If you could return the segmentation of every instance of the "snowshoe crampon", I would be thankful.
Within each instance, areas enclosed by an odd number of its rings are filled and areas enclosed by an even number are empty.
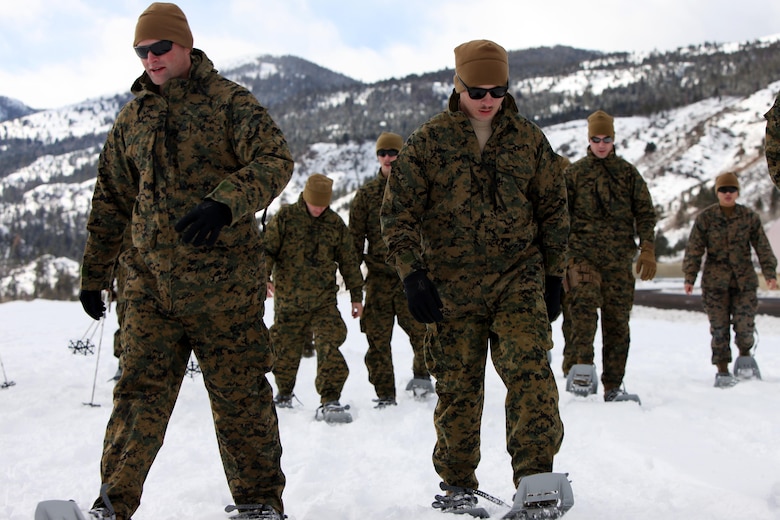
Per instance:
[[[748,379],[755,378],[760,380],[761,378],[760,370],[754,357],[750,355],[740,355],[735,360],[733,368],[733,375],[738,378],[743,379]]]
[[[502,518],[508,520],[537,520],[556,519],[562,517],[574,504],[573,492],[567,474],[559,473],[539,473],[522,478],[516,492],[512,509]]]
[[[576,364],[571,367],[567,376],[566,391],[573,393],[576,395],[585,396],[596,393],[598,388],[598,380],[595,365],[590,364]]]
[[[406,385],[406,391],[411,391],[415,399],[425,399],[427,396],[435,393],[434,386],[429,378],[419,378],[415,377]]]
[[[441,481],[440,488],[449,493],[446,495],[435,495],[432,507],[439,510],[444,513],[449,513],[463,515],[468,515],[479,518],[490,518],[489,513],[484,508],[477,506],[478,499],[470,489],[450,486]]]
[[[324,421],[330,424],[352,423],[352,416],[349,411],[349,405],[343,406],[337,401],[332,401],[323,404],[318,408],[315,414],[315,419],[319,421]]]
[[[34,520],[87,520],[75,502],[71,500],[46,500],[38,503],[35,511]]]

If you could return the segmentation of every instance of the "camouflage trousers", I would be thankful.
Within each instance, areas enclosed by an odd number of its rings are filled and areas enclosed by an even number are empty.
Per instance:
[[[426,378],[429,376],[425,363],[423,346],[427,327],[412,318],[403,289],[402,283],[397,276],[391,275],[368,273],[365,286],[366,291],[364,311],[360,321],[361,331],[365,333],[368,343],[368,349],[364,359],[368,370],[370,384],[374,385],[378,398],[396,397],[395,379],[391,346],[394,323],[396,316],[400,327],[407,333],[413,352],[412,372],[414,377]]]
[[[274,323],[270,330],[271,341],[277,357],[273,372],[279,393],[291,395],[294,389],[304,345],[309,341],[313,332],[317,361],[317,374],[315,380],[315,387],[323,403],[339,400],[349,372],[347,363],[339,349],[346,339],[347,329],[335,302],[316,309],[306,310],[290,306],[276,305]]]
[[[568,292],[565,298],[568,308],[564,321],[571,321],[569,334],[571,340],[565,347],[564,360],[564,371],[568,362],[575,361],[571,364],[593,364],[595,355],[594,350],[594,341],[599,319],[598,308],[601,312],[602,352],[602,381],[605,391],[621,385],[625,374],[630,342],[630,333],[629,322],[634,296],[635,279],[631,270],[632,265],[630,260],[611,263],[597,268],[583,261],[575,261],[567,270],[567,280]]]
[[[561,326],[562,334],[564,339],[562,368],[564,375],[568,375],[570,368],[577,363],[574,348],[571,347],[572,335],[572,321],[570,313],[569,302],[570,298],[568,288],[561,297],[561,307],[562,313]]]
[[[554,457],[563,442],[563,427],[558,410],[558,390],[547,359],[547,351],[551,348],[550,329],[540,287],[536,298],[525,291],[516,292],[515,304],[503,305],[491,316],[470,315],[430,325],[426,337],[426,358],[431,375],[436,377],[438,400],[434,413],[434,422],[437,438],[432,458],[435,469],[443,481],[451,485],[474,488],[479,487],[475,472],[480,460],[480,433],[485,391],[484,383],[488,349],[494,366],[506,387],[505,409],[506,429],[506,448],[511,457],[514,483],[516,487],[522,477],[532,474],[552,471]]]
[[[106,430],[101,467],[102,483],[108,485],[107,493],[117,513],[117,520],[127,520],[137,509],[148,472],[162,444],[169,419],[174,407],[191,352],[197,357],[210,401],[219,448],[229,487],[236,504],[263,503],[283,511],[282,493],[286,481],[280,465],[282,451],[271,387],[265,375],[271,369],[274,359],[269,343],[268,332],[263,322],[263,302],[228,312],[179,317],[172,317],[162,313],[150,302],[128,301],[122,332],[123,351],[122,356],[123,372],[114,389],[114,407]]]
[[[117,262],[114,273],[116,278],[115,312],[116,312],[118,327],[114,335],[114,356],[119,360],[123,349],[121,343],[121,331],[124,319],[125,310],[127,305],[126,299],[124,297],[124,287],[127,277],[127,270]]]
[[[712,364],[727,363],[732,362],[732,355],[730,345],[730,327],[732,323],[735,335],[735,343],[741,355],[748,355],[754,343],[755,317],[758,306],[758,302],[756,290],[742,291],[735,287],[725,290],[702,289],[702,303],[710,323],[712,358]]]

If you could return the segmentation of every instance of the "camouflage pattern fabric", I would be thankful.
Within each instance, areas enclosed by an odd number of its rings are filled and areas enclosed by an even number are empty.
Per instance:
[[[291,177],[293,164],[284,136],[265,110],[248,90],[218,75],[203,51],[194,49],[189,79],[171,79],[158,89],[145,73],[131,87],[135,98],[122,108],[101,152],[81,273],[81,290],[110,289],[116,257],[127,275],[123,290],[127,305],[122,330],[122,376],[115,386],[114,407],[106,434],[101,476],[121,520],[129,519],[140,501],[143,482],[162,440],[191,351],[198,356],[213,409],[220,450],[235,503],[268,503],[281,510],[284,479],[280,466],[281,449],[270,387],[264,375],[274,363],[262,319],[265,290],[261,239],[254,215],[279,195]],[[206,198],[225,203],[233,213],[231,225],[223,228],[214,247],[197,247],[183,242],[173,225]],[[132,246],[123,250],[124,231],[130,226]]]
[[[280,359],[273,371],[280,393],[292,393],[296,378],[303,346],[309,333],[313,330],[318,359],[317,386],[322,402],[338,400],[348,372],[346,362],[338,349],[346,338],[346,327],[337,309],[337,296],[336,269],[340,272],[353,302],[363,302],[363,279],[355,253],[352,237],[340,216],[329,208],[316,218],[309,214],[302,196],[296,203],[284,206],[276,213],[267,226],[264,238],[267,266],[266,279],[272,280],[275,288],[274,298],[275,322],[271,329],[273,345]],[[312,320],[310,327],[306,327],[306,319]]]
[[[365,356],[365,363],[368,369],[369,381],[375,388],[378,397],[396,397],[395,377],[392,356],[391,342],[395,317],[408,337],[413,350],[412,377],[429,378],[429,373],[425,363],[424,346],[426,327],[412,318],[401,281],[396,274],[387,275],[368,272],[366,279],[366,300],[360,324],[362,332],[366,334],[368,349]]]
[[[187,80],[173,79],[164,84],[162,97],[145,74],[132,86],[136,98],[122,108],[99,157],[98,176],[87,226],[88,235],[82,267],[82,290],[98,290],[110,288],[113,262],[121,248],[124,229],[130,223],[133,247],[119,256],[129,274],[124,296],[130,299],[154,298],[163,310],[173,315],[200,314],[213,310],[245,307],[264,293],[261,239],[254,215],[279,195],[291,177],[293,164],[284,136],[265,110],[248,90],[218,75],[202,51],[194,50],[191,77]],[[198,248],[183,242],[173,225],[206,197],[225,204],[232,210],[232,224],[222,229],[215,247]]]
[[[118,260],[114,265],[114,270],[113,277],[115,280],[115,299],[116,305],[115,310],[117,318],[118,328],[115,332],[113,349],[114,355],[119,360],[123,349],[121,342],[121,330],[124,320],[124,316],[126,308],[126,299],[124,295],[124,289],[127,279],[127,273]],[[123,251],[132,247],[132,237],[129,226],[125,231],[122,249]]]
[[[493,361],[506,386],[507,448],[511,456],[515,486],[524,475],[550,469],[564,432],[558,411],[558,392],[546,355],[552,346],[550,326],[543,297],[544,275],[563,276],[569,225],[564,180],[556,165],[557,158],[539,127],[519,115],[513,98],[508,93],[492,123],[493,133],[481,151],[470,120],[458,108],[458,94],[452,94],[449,109],[431,119],[412,134],[393,165],[380,215],[389,257],[402,279],[414,270],[426,268],[443,301],[444,322],[429,327],[425,361],[437,382],[438,403],[433,417],[438,439],[433,453],[435,469],[448,485],[478,487],[474,470],[478,466],[483,392],[482,381],[489,338],[492,342]]]
[[[635,280],[632,271],[632,259],[627,259],[622,262],[612,261],[597,268],[583,262],[573,265],[567,274],[569,281],[570,289],[566,297],[570,319],[570,342],[567,346],[564,361],[572,364],[594,364],[595,355],[593,346],[599,318],[598,308],[601,312],[602,348],[602,373],[601,380],[606,390],[620,386],[624,378],[630,343],[630,312],[633,306]],[[598,272],[599,276],[586,277],[574,283],[571,280],[582,271]],[[563,371],[568,371],[565,365]]]
[[[602,350],[602,382],[606,391],[621,385],[624,376],[630,341],[629,317],[633,304],[635,281],[632,271],[632,261],[637,251],[636,236],[640,243],[654,244],[656,216],[651,196],[644,180],[635,167],[613,151],[604,159],[599,158],[588,148],[587,155],[569,166],[565,171],[571,226],[569,241],[570,259],[566,278],[569,291],[566,297],[571,325],[571,345],[567,346],[576,363],[592,364],[594,359],[594,342],[598,319],[597,309],[601,308]]]
[[[740,204],[735,204],[733,215],[727,216],[717,203],[706,208],[697,216],[690,233],[683,262],[684,283],[694,284],[701,268],[702,272],[701,287],[704,308],[708,315],[712,338],[713,364],[731,361],[729,327],[733,323],[737,347],[742,351],[748,351],[753,345],[754,319],[757,308],[757,297],[758,279],[752,260],[751,247],[756,252],[764,279],[776,279],[777,261],[759,218],[755,212]],[[702,260],[706,252],[703,269]]]
[[[201,368],[211,404],[219,448],[231,493],[237,504],[265,503],[283,512],[282,493],[286,480],[279,464],[282,450],[279,438],[276,412],[272,402],[272,390],[265,376],[274,362],[260,302],[245,308],[193,316],[171,317],[162,312],[153,301],[129,300],[123,330],[123,372],[114,389],[114,408],[107,428],[101,465],[102,482],[109,485],[108,492],[119,518],[128,519],[138,507],[144,481],[162,443],[166,427],[175,403],[191,352],[195,354]]]
[[[561,327],[564,343],[562,357],[562,369],[564,376],[568,375],[570,368],[577,363],[576,354],[572,346],[572,324],[571,313],[569,308],[570,302],[569,289],[565,288],[561,301],[562,318]],[[566,284],[566,279],[564,276],[564,284]]]
[[[772,108],[765,114],[766,124],[765,154],[767,162],[770,177],[776,186],[780,189],[780,95],[778,95]]]
[[[313,329],[317,363],[317,375],[315,379],[315,387],[323,403],[338,400],[349,373],[348,365],[339,348],[347,338],[347,329],[337,307],[332,303],[316,309],[304,310],[288,306],[276,305],[274,323],[270,330],[271,338],[277,357],[273,372],[279,393],[285,395],[293,394],[304,346],[307,340],[311,341],[311,334]]]
[[[413,377],[429,378],[425,364],[423,347],[426,329],[424,325],[413,319],[409,310],[402,283],[392,266],[386,263],[387,247],[382,238],[379,214],[387,180],[380,172],[377,177],[360,188],[351,202],[349,225],[359,262],[365,261],[368,270],[364,311],[361,320],[361,331],[365,333],[369,344],[365,359],[370,381],[380,398],[396,396],[395,379],[391,343],[395,318],[409,338],[413,352]],[[368,250],[364,253],[365,243]]]
[[[713,365],[732,362],[730,326],[733,326],[735,343],[741,355],[749,355],[750,351],[754,344],[755,322],[755,315],[758,308],[758,300],[756,291],[741,291],[736,287],[732,287],[727,290],[710,290],[702,292],[702,303],[710,324],[711,341],[710,345],[712,352],[711,361]]]

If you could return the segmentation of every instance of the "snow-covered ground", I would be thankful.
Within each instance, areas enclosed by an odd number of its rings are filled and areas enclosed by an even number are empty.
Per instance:
[[[555,471],[569,473],[576,501],[566,519],[632,520],[683,519],[780,519],[780,318],[757,316],[760,339],[756,355],[764,379],[743,382],[730,389],[714,389],[707,320],[703,313],[635,307],[632,316],[632,344],[625,382],[628,391],[639,394],[643,403],[604,403],[600,395],[583,398],[564,392],[565,382],[560,370],[562,341],[559,321],[554,324],[553,366],[561,393],[560,410],[567,432],[555,464]],[[66,346],[84,335],[91,322],[78,302],[35,301],[0,304],[0,352],[6,379],[16,384],[0,391],[0,519],[30,520],[39,500],[74,499],[86,508],[99,490],[99,463],[104,430],[111,408],[111,378],[117,368],[111,345],[116,320],[111,313],[102,332],[101,357],[74,355]],[[403,331],[397,330],[393,348],[400,404],[385,410],[373,409],[374,394],[362,359],[367,347],[356,320],[346,318],[350,335],[342,348],[351,370],[341,401],[351,406],[355,420],[352,424],[332,426],[313,420],[318,398],[313,386],[316,359],[303,359],[296,390],[302,405],[279,412],[284,468],[288,481],[284,496],[290,520],[373,520],[444,519],[429,506],[440,482],[430,463],[435,436],[431,419],[435,401],[417,402],[402,391],[411,375],[411,351]],[[200,375],[185,381],[163,447],[151,471],[136,520],[182,519],[225,520],[224,506],[232,502],[222,470],[206,393]],[[504,439],[503,386],[491,366],[488,372],[482,435],[482,460],[477,473],[483,490],[510,502],[514,491]],[[485,504],[495,518],[503,516],[503,507]],[[348,296],[339,298],[343,316],[349,316]],[[273,315],[270,301],[265,319],[270,326]]]

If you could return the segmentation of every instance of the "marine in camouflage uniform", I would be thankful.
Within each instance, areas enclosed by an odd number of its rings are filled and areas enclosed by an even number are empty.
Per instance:
[[[403,281],[414,318],[428,323],[425,353],[428,368],[437,381],[438,402],[433,416],[437,439],[433,454],[434,468],[447,485],[478,488],[476,469],[480,459],[480,434],[486,361],[489,349],[493,364],[506,386],[506,448],[510,452],[515,487],[523,476],[551,471],[564,434],[558,410],[558,390],[546,356],[552,344],[545,294],[545,281],[557,278],[559,299],[569,225],[564,180],[556,166],[557,157],[540,128],[520,115],[513,98],[504,88],[508,83],[507,51],[493,42],[479,39],[456,47],[455,89],[449,101],[449,109],[433,117],[410,136],[393,167],[381,211],[382,226],[390,257]],[[494,86],[491,94],[472,88],[469,95],[467,85]]]
[[[191,352],[198,358],[211,404],[217,440],[230,490],[236,504],[264,504],[281,512],[285,477],[280,467],[281,449],[271,387],[265,376],[275,362],[263,320],[264,272],[261,237],[254,216],[280,194],[292,175],[293,163],[284,136],[266,111],[248,90],[218,75],[204,52],[192,48],[192,36],[185,16],[176,5],[154,3],[140,15],[133,45],[150,45],[165,39],[174,42],[168,51],[155,46],[141,57],[146,72],[131,86],[135,98],[121,109],[100,155],[81,273],[81,301],[86,311],[97,320],[105,310],[99,294],[111,287],[114,262],[122,246],[125,228],[131,225],[132,245],[118,256],[126,275],[124,293],[127,303],[122,331],[123,372],[114,389],[114,405],[106,431],[101,468],[102,483],[119,520],[128,520],[138,507],[145,478],[161,446]],[[98,498],[94,508],[107,508],[103,500]]]
[[[637,250],[635,236],[639,237],[641,254],[637,262],[637,271],[644,280],[653,279],[656,269],[654,244],[656,216],[651,196],[644,180],[635,167],[615,153],[613,117],[600,110],[588,116],[589,145],[586,156],[569,166],[565,171],[571,227],[569,238],[569,260],[567,268],[567,288],[568,315],[571,319],[570,342],[564,357],[564,372],[568,372],[572,359],[577,364],[594,364],[594,341],[599,317],[596,310],[601,309],[602,349],[603,370],[601,379],[607,401],[614,399],[622,384],[629,351],[630,337],[629,319],[634,297],[635,278],[632,272],[632,262]]]
[[[716,192],[720,202],[703,209],[696,218],[690,233],[683,262],[685,291],[690,295],[705,256],[701,282],[703,306],[710,323],[712,363],[717,366],[720,374],[728,374],[728,365],[732,360],[730,345],[730,324],[734,327],[735,341],[740,355],[749,355],[754,343],[755,317],[758,306],[757,294],[758,280],[752,261],[751,246],[755,251],[764,277],[770,289],[777,289],[776,274],[777,262],[758,215],[744,206],[736,203],[740,187],[735,173],[729,172],[716,177]]]
[[[367,183],[358,190],[350,206],[349,227],[360,263],[365,261],[367,269],[365,306],[361,321],[361,329],[366,335],[369,346],[365,358],[370,382],[375,388],[380,405],[394,403],[396,396],[395,379],[391,346],[394,322],[396,317],[400,326],[407,334],[414,353],[412,369],[414,379],[430,379],[429,374],[425,365],[423,346],[426,330],[424,325],[414,320],[409,311],[401,282],[394,268],[386,263],[387,247],[382,238],[379,213],[388,177],[391,173],[392,163],[403,145],[403,140],[400,135],[386,132],[379,136],[376,146],[380,169],[376,178]]]
[[[772,108],[765,114],[766,124],[765,154],[770,176],[776,187],[780,188],[780,95],[778,95]]]
[[[304,345],[313,333],[317,359],[317,372],[315,386],[323,405],[338,402],[349,372],[348,366],[339,349],[346,339],[347,330],[337,306],[336,269],[340,272],[351,297],[353,318],[362,315],[363,281],[351,236],[341,217],[329,208],[332,180],[321,174],[313,174],[307,181],[306,186],[297,203],[283,206],[270,221],[265,232],[266,274],[269,281],[269,291],[274,297],[274,322],[270,331],[277,359],[273,372],[280,397],[289,399],[293,393]]]

